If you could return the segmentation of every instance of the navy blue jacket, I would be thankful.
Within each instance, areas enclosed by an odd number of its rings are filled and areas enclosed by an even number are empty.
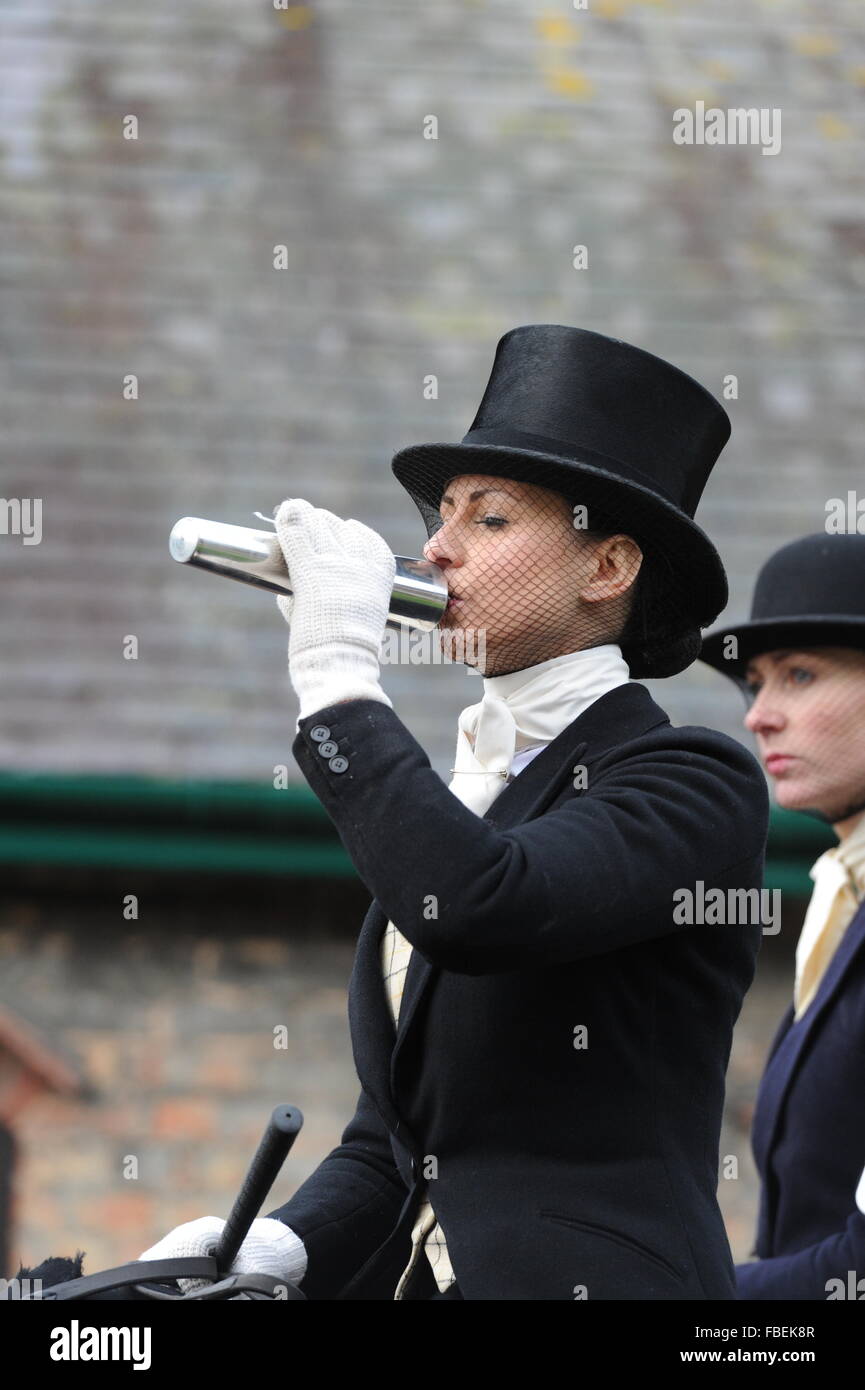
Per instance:
[[[333,705],[302,721],[292,750],[374,899],[361,929],[349,991],[352,1046],[361,1089],[356,1113],[336,1146],[285,1205],[272,1213],[303,1236],[310,1260],[301,1288],[313,1299],[389,1299],[411,1252],[410,1230],[423,1194],[424,1164],[438,1169],[427,1185],[464,1299],[735,1299],[734,1266],[716,1195],[724,1084],[734,1023],[755,970],[762,925],[676,925],[673,894],[682,887],[760,888],[768,817],[767,784],[754,758],[739,742],[703,728],[673,727],[643,685],[632,682],[600,697],[529,763],[479,818],[453,795],[394,710],[377,701],[359,700]],[[378,949],[389,917],[413,945],[396,1035],[387,1009]]]
[[[738,1297],[749,1300],[827,1300],[827,1281],[841,1278],[846,1289],[850,1270],[857,1281],[865,1276],[865,1215],[855,1206],[855,1190],[865,1165],[865,909],[862,905],[848,927],[813,1000],[798,1023],[791,1004],[775,1036],[758,1094],[752,1133],[752,1147],[762,1182],[756,1246],[757,1262],[736,1266]],[[865,1283],[857,1296],[865,1296]]]

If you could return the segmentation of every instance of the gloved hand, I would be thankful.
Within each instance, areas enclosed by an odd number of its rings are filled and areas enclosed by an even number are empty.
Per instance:
[[[396,563],[389,546],[379,534],[355,520],[346,521],[301,499],[286,499],[275,513],[275,526],[292,585],[292,597],[277,596],[277,604],[290,625],[289,675],[300,702],[298,721],[330,705],[354,698],[374,699],[394,707],[380,685],[379,658],[391,599]]]
[[[299,1284],[307,1270],[307,1253],[301,1238],[289,1227],[275,1218],[258,1218],[251,1223],[249,1230],[231,1266],[230,1273],[260,1273],[269,1274],[295,1285]],[[202,1256],[213,1254],[226,1222],[221,1218],[207,1216],[180,1225],[137,1257],[141,1260]],[[177,1282],[184,1292],[208,1286],[211,1281],[198,1278],[181,1278]]]

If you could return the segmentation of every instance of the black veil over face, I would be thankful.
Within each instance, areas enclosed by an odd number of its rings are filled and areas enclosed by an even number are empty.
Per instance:
[[[619,643],[633,678],[670,675],[685,668],[700,652],[700,628],[664,548],[633,526],[637,509],[585,502],[570,492],[491,474],[456,474],[444,484],[440,506],[421,505],[428,536],[423,555],[441,565],[456,600],[439,625],[455,641],[459,635],[466,653],[481,653],[483,661],[467,660],[483,674],[494,675],[520,670],[557,655],[610,643]],[[615,536],[623,540],[613,551],[601,544]]]

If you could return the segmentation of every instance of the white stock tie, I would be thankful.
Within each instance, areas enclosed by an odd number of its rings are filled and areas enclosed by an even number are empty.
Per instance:
[[[506,784],[511,763],[516,752],[517,734],[516,722],[505,698],[486,691],[481,701],[463,710],[459,718],[456,758],[449,789],[469,808],[481,817]]]

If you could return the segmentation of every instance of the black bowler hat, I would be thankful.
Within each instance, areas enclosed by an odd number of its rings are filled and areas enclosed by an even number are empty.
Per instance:
[[[700,659],[743,685],[747,662],[757,654],[785,649],[810,649],[821,645],[865,650],[865,536],[856,534],[828,534],[822,531],[785,545],[768,559],[759,573],[754,593],[750,621],[708,634],[703,643]],[[733,635],[737,639],[736,658],[724,657],[725,640]]]
[[[677,612],[667,614],[667,650],[642,651],[639,665],[626,655],[634,677],[672,674],[694,660],[699,650],[699,629],[714,621],[728,601],[727,582],[720,556],[692,518],[712,468],[730,435],[730,420],[722,406],[703,386],[675,366],[646,351],[600,333],[557,324],[535,324],[513,328],[499,340],[489,381],[471,428],[461,442],[413,445],[395,453],[391,469],[419,508],[430,537],[441,525],[439,505],[447,480],[464,473],[488,474],[550,488],[587,507],[588,529],[592,529],[592,510],[664,558]]]

